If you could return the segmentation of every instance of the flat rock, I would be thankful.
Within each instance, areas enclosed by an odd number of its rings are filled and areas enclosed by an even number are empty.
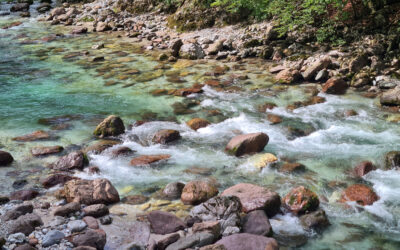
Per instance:
[[[243,219],[243,232],[246,233],[260,235],[270,237],[273,233],[271,225],[267,216],[263,210],[255,210],[245,215]]]
[[[152,231],[157,234],[166,234],[173,233],[177,231],[185,229],[185,225],[181,219],[170,213],[161,211],[151,211],[147,216],[148,219],[150,223]]]
[[[36,131],[30,134],[25,135],[17,137],[12,138],[12,140],[17,141],[27,142],[32,141],[43,140],[47,140],[51,138],[50,134],[42,130],[38,130],[40,131]]]
[[[44,147],[46,146],[41,146],[39,147],[35,147],[31,149],[31,152],[33,156],[43,156],[47,155],[60,153],[64,148],[61,146],[52,146]]]
[[[225,237],[215,243],[218,244],[224,245],[227,250],[242,250],[246,249],[257,250],[277,250],[279,249],[277,241],[275,239],[262,236],[258,235],[243,233],[239,233],[241,234],[236,234]]]
[[[170,158],[171,156],[166,154],[162,154],[160,155],[144,155],[133,158],[130,162],[131,165],[134,166],[144,166],[159,162],[163,160],[166,160]]]
[[[257,153],[262,151],[267,144],[269,140],[269,137],[264,133],[252,133],[250,134],[245,134],[236,136],[230,140],[225,149],[227,152],[236,156],[241,156],[247,154]]]

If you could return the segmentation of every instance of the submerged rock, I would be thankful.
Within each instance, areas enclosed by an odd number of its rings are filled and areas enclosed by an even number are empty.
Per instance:
[[[206,127],[211,124],[210,123],[210,122],[204,119],[200,118],[194,118],[189,121],[185,123],[192,129],[195,130],[197,130],[201,128]]]
[[[392,151],[387,153],[386,152],[385,159],[385,169],[389,170],[392,169],[396,169],[400,168],[400,151]]]
[[[284,206],[293,213],[298,214],[303,214],[308,212],[315,211],[319,206],[319,201],[318,197],[315,193],[308,189],[303,186],[298,186],[300,187],[294,188],[284,197],[282,201]]]
[[[351,202],[351,201],[355,202],[359,205],[365,206],[367,205],[371,205],[376,201],[379,199],[379,198],[375,192],[369,187],[363,184],[354,184],[343,191],[340,202]]]
[[[64,185],[64,195],[68,202],[76,202],[88,205],[101,203],[102,204],[110,204],[115,203],[120,201],[118,192],[109,180],[105,179],[85,180],[78,179],[80,180],[72,180],[68,182]]]
[[[44,156],[46,155],[60,153],[64,148],[61,146],[52,146],[44,147],[46,146],[42,146],[40,147],[35,147],[31,149],[31,152],[33,156]]]
[[[220,240],[215,243],[218,244],[224,245],[227,250],[241,250],[245,249],[258,250],[277,250],[279,249],[277,241],[275,239],[253,234],[243,233],[231,235],[230,236],[224,237]]]
[[[159,130],[154,136],[152,140],[154,143],[167,144],[171,142],[175,141],[181,138],[179,131],[175,130],[167,129],[163,129],[165,130]]]
[[[151,211],[147,216],[148,219],[150,223],[152,231],[157,234],[166,234],[173,233],[177,231],[182,230],[186,227],[182,220],[170,213],[161,211]]]
[[[264,133],[252,133],[250,134],[245,134],[236,136],[230,140],[225,149],[229,153],[239,157],[240,156],[247,154],[257,153],[262,151],[267,144],[269,140],[269,136]]]
[[[10,165],[14,160],[14,159],[11,154],[5,151],[1,151],[0,149],[0,167]]]
[[[111,136],[116,136],[124,133],[125,131],[125,127],[123,122],[121,118],[117,116],[113,115],[111,115],[105,119],[98,125],[94,131],[94,135],[99,137],[101,138]]]
[[[133,158],[130,162],[131,165],[134,166],[144,166],[149,165],[153,163],[157,163],[163,160],[166,160],[170,158],[172,156],[165,154],[161,154],[159,155],[144,155]]]
[[[185,204],[196,205],[202,202],[204,202],[218,194],[218,190],[216,186],[211,183],[207,181],[191,181],[186,184],[182,191],[181,198],[182,202]]]
[[[47,140],[51,138],[49,134],[49,133],[46,132],[42,130],[38,130],[40,131],[36,131],[30,134],[25,135],[17,137],[12,138],[12,140],[17,141],[27,142],[32,141],[43,140]]]

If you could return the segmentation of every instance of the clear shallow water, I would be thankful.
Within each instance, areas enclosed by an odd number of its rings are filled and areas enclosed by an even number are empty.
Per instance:
[[[132,168],[129,164],[130,158],[112,158],[107,150],[100,155],[91,155],[91,164],[101,168],[101,177],[109,178],[121,191],[130,189],[129,194],[150,193],[172,181],[187,181],[212,176],[220,185],[220,190],[240,182],[250,182],[268,187],[284,195],[293,187],[304,184],[320,196],[332,225],[320,236],[304,232],[298,224],[297,218],[289,215],[273,217],[272,224],[275,232],[284,235],[299,235],[305,234],[311,238],[303,249],[398,249],[400,232],[399,218],[400,189],[399,185],[400,175],[397,171],[374,171],[363,178],[371,184],[381,199],[372,206],[350,209],[335,202],[344,185],[356,182],[348,176],[350,169],[361,160],[370,160],[379,166],[383,164],[383,155],[388,151],[400,149],[400,132],[397,124],[386,122],[386,114],[375,105],[378,100],[362,98],[357,92],[341,97],[324,95],[326,102],[289,111],[284,107],[296,101],[305,101],[315,85],[304,85],[289,87],[274,86],[269,80],[265,63],[254,59],[241,63],[203,62],[189,63],[186,68],[179,67],[183,63],[160,65],[149,52],[144,52],[130,40],[97,34],[81,36],[55,36],[55,34],[69,34],[68,28],[47,26],[32,19],[20,26],[6,30],[0,29],[0,118],[2,125],[0,132],[0,148],[12,152],[16,159],[12,167],[0,169],[0,192],[5,194],[12,190],[11,183],[17,178],[37,179],[42,174],[33,172],[45,169],[45,165],[55,160],[56,156],[37,159],[30,157],[29,148],[38,145],[62,145],[70,150],[88,145],[95,140],[91,135],[96,124],[109,114],[119,114],[128,125],[137,120],[155,120],[138,127],[129,128],[123,138],[123,144],[135,150],[137,154],[171,154],[171,160],[154,168]],[[247,158],[237,158],[224,154],[223,149],[230,138],[239,133],[260,132],[268,133],[270,141],[264,151],[275,154],[280,160],[303,163],[308,168],[304,174],[284,174],[271,167],[257,172]],[[203,88],[205,93],[187,98],[169,96],[153,96],[149,93],[156,89],[171,89],[189,87],[211,77],[206,75],[223,65],[230,66],[230,70],[218,78],[226,79],[236,75],[248,75],[248,80],[236,80],[227,93],[207,87]],[[163,128],[176,129],[181,132],[182,139],[179,143],[167,147],[151,144],[151,137],[158,130]],[[40,142],[18,143],[10,139],[39,129],[49,131],[57,136],[57,140]],[[50,125],[40,125],[39,118],[74,115],[74,119],[67,122],[71,127],[67,130],[52,130]],[[270,112],[284,117],[283,124],[271,125],[265,114],[258,111],[257,106],[266,102],[274,102],[279,106]],[[195,131],[189,129],[184,122],[194,117],[202,117],[214,122],[211,126]],[[193,113],[182,115],[174,114],[174,106],[191,100],[199,104],[192,107]],[[287,126],[310,128],[314,131],[307,136],[294,138],[289,133]],[[194,166],[211,169],[209,176],[194,175],[183,171]],[[356,110],[359,115],[345,118],[342,113],[350,108]],[[19,19],[15,17],[0,17],[0,26]],[[103,41],[105,48],[100,50],[91,50],[92,45]],[[104,62],[91,62],[95,56],[105,56]],[[218,110],[220,114],[209,116],[211,110]],[[181,82],[171,82],[174,77],[181,77]],[[86,178],[99,177],[79,173]],[[116,85],[104,86],[114,80]],[[139,70],[140,74],[133,74],[133,70]]]

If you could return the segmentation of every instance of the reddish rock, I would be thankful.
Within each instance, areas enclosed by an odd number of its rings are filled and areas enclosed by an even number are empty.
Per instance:
[[[216,221],[207,221],[203,222],[195,223],[192,228],[193,233],[197,232],[206,231],[210,232],[214,235],[219,236],[221,233],[221,227],[220,222]]]
[[[353,170],[354,175],[357,177],[361,177],[365,175],[371,171],[376,170],[376,168],[373,164],[372,162],[368,161],[364,161],[360,163],[356,165],[356,166]]]
[[[181,138],[179,131],[175,130],[167,129],[163,130],[159,130],[153,137],[152,141],[155,143],[163,144],[167,144],[171,142],[173,142]]]
[[[273,124],[278,124],[282,122],[282,118],[280,116],[272,114],[268,114],[267,117],[268,121],[272,122],[270,123]]]
[[[40,131],[36,131],[30,134],[25,135],[17,137],[12,138],[12,140],[17,141],[27,142],[31,141],[44,140],[50,139],[50,137],[49,133],[45,132],[46,131],[38,130]]]
[[[63,191],[66,198],[68,202],[77,202],[88,205],[95,204],[110,204],[115,203],[120,201],[118,192],[109,180],[105,179],[85,180],[78,179],[80,180],[72,180],[66,183]]]
[[[305,72],[303,74],[304,79],[307,81],[314,80],[315,75],[321,70],[326,68],[331,64],[331,60],[328,55],[325,57],[317,61],[307,68]]]
[[[84,166],[86,163],[85,155],[80,151],[76,151],[69,154],[60,158],[59,160],[49,166],[53,169],[56,170],[67,171],[76,169],[79,170],[83,170]]]
[[[31,200],[35,198],[39,195],[39,192],[35,190],[21,190],[14,192],[10,194],[10,200],[21,200],[25,201],[27,200]]]
[[[130,147],[123,146],[122,147],[118,147],[117,149],[112,150],[112,152],[111,152],[114,157],[121,156],[125,156],[133,154],[135,151],[129,148]]]
[[[295,172],[302,172],[306,170],[306,168],[303,164],[299,163],[286,163],[282,165],[280,169],[281,172],[286,172],[290,173]]]
[[[225,237],[215,243],[223,245],[228,250],[246,250],[244,249],[253,250],[278,250],[279,248],[277,241],[275,239],[253,234],[243,233],[235,234]]]
[[[315,193],[308,189],[303,186],[299,186],[299,187],[294,188],[283,198],[282,203],[283,201],[283,206],[285,207],[293,213],[298,214],[303,214],[308,212],[315,211],[319,206],[319,201],[318,197]]]
[[[175,91],[174,92],[173,94],[177,96],[187,96],[191,94],[201,93],[204,91],[200,88],[181,88],[183,89],[179,89]]]
[[[348,117],[355,116],[359,114],[354,110],[346,110],[344,113],[345,116]]]
[[[331,78],[323,85],[322,92],[329,94],[340,95],[345,94],[348,87],[347,83],[342,79],[338,78]]]
[[[340,201],[343,202],[355,201],[358,204],[363,206],[367,205],[371,205],[376,201],[379,199],[379,198],[375,192],[369,187],[363,184],[354,184],[343,191],[342,196]]]
[[[50,188],[59,184],[63,184],[62,185],[71,180],[77,178],[75,177],[64,174],[58,174],[58,173],[49,176],[42,180],[41,179],[41,184],[42,184],[44,188]]]
[[[6,166],[12,163],[14,160],[11,154],[5,151],[1,151],[0,149],[0,167],[2,166]]]
[[[52,154],[60,153],[64,148],[61,146],[51,146],[47,147],[35,147],[31,149],[31,152],[33,156],[42,156]]]
[[[96,218],[95,218],[91,216],[86,216],[82,219],[88,226],[88,228],[93,229],[99,229],[99,224]]]
[[[184,222],[174,215],[170,213],[162,211],[153,211],[149,213],[147,217],[150,223],[151,228],[154,233],[159,234],[166,234],[173,233],[177,231],[182,230],[186,227],[185,226]]]
[[[79,247],[80,246],[88,246],[93,247],[99,250],[104,248],[104,247],[106,243],[106,233],[102,230],[101,229],[95,230],[89,229],[80,234],[74,235],[72,238],[72,242],[75,246]]]
[[[165,154],[162,154],[158,155],[144,155],[133,158],[130,163],[133,166],[138,166],[149,165],[153,163],[156,163],[162,160],[166,160],[170,158],[172,156]]]
[[[204,119],[200,118],[194,118],[189,121],[185,123],[192,129],[195,130],[197,130],[201,128],[206,127],[211,124],[210,123],[210,122]]]
[[[216,186],[209,182],[205,181],[191,181],[186,184],[182,191],[181,199],[184,204],[196,205],[206,201],[211,198],[217,195],[218,194],[218,190]]]
[[[230,140],[228,144],[227,145],[225,150],[229,153],[239,157],[240,156],[247,154],[257,153],[262,151],[267,144],[269,140],[269,136],[264,133],[252,133],[250,134],[245,134],[236,136]]]
[[[301,74],[298,70],[292,69],[286,69],[281,71],[275,76],[275,80],[279,83],[284,84],[292,84],[298,82],[302,79],[302,75]]]
[[[251,184],[245,183],[240,183],[229,188],[223,191],[222,196],[235,196],[239,198],[242,206],[242,211],[246,213],[256,210],[264,210],[268,216],[273,216],[278,213],[280,209],[281,201],[279,194],[271,191],[263,187]]]

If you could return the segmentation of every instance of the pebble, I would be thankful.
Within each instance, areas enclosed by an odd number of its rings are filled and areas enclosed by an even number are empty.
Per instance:
[[[87,224],[82,220],[75,220],[68,222],[67,226],[71,233],[78,232],[80,232],[84,230],[87,226]]]

